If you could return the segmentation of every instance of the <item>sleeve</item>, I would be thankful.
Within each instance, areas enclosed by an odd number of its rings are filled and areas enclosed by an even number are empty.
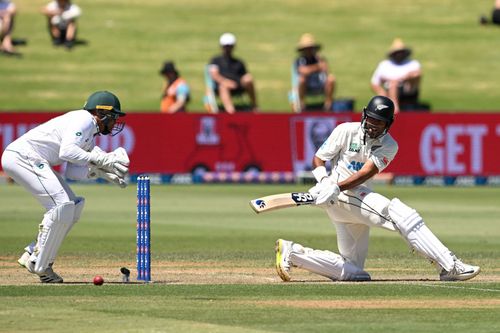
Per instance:
[[[69,8],[69,9],[63,12],[61,16],[62,16],[63,19],[69,21],[69,20],[73,20],[77,18],[81,15],[81,11],[80,7],[74,4],[72,4]]]
[[[382,63],[379,63],[379,64],[373,74],[371,80],[371,84],[377,85],[381,85],[382,77]]]
[[[78,165],[88,165],[90,158],[90,153],[81,148],[91,140],[93,141],[93,137],[92,128],[95,126],[91,120],[87,118],[83,119],[75,117],[68,125],[62,134],[61,143],[59,154],[59,158],[68,162]]]
[[[210,60],[209,65],[214,65],[219,66],[218,61],[218,57],[214,57]]]
[[[238,60],[239,64],[238,69],[238,73],[234,73],[236,74],[240,77],[241,77],[246,74],[247,74],[247,70],[244,62],[240,60]]]
[[[295,65],[297,69],[300,66],[302,66],[306,64],[305,59],[302,57],[298,57],[295,61]]]
[[[76,165],[72,163],[67,163],[65,171],[65,177],[72,180],[83,180],[88,179],[89,168],[85,165],[85,166],[80,165]]]
[[[49,3],[45,6],[45,9],[49,11],[53,11],[57,9],[57,5],[56,1],[53,1]]]
[[[421,65],[419,61],[415,60],[413,60],[412,69],[411,69],[412,71],[421,70]]]
[[[345,132],[342,125],[338,125],[333,131],[328,138],[322,145],[318,150],[315,155],[319,158],[324,161],[328,161],[334,159],[335,156],[338,155],[344,145],[345,137],[346,137]]]
[[[182,83],[177,87],[176,94],[176,98],[179,99],[187,99],[188,96],[190,92],[190,89],[187,83]]]
[[[371,153],[370,158],[379,170],[379,173],[383,171],[392,161],[395,157],[397,153],[398,149],[398,145],[394,140],[390,140],[390,141],[375,149]]]

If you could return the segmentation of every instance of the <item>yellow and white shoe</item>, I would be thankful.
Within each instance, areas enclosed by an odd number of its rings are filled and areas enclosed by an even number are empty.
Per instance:
[[[284,240],[282,239],[278,239],[275,244],[276,262],[276,267],[277,273],[283,281],[287,282],[291,280],[290,272],[291,268],[291,265],[289,257],[292,249],[293,242]]]

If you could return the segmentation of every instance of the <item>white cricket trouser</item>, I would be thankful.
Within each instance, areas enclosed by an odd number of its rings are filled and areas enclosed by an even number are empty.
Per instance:
[[[341,256],[363,270],[368,251],[370,227],[381,227],[393,231],[397,231],[388,216],[388,207],[390,200],[380,194],[373,192],[367,186],[359,186],[354,189],[340,193],[337,203],[333,206],[329,206],[326,211],[330,219],[336,228],[338,248]]]
[[[16,183],[22,186],[32,194],[45,208],[48,211],[57,206],[67,202],[75,200],[76,196],[62,177],[50,167],[48,163],[33,152],[17,152],[9,150],[5,150],[2,156],[2,168]]]

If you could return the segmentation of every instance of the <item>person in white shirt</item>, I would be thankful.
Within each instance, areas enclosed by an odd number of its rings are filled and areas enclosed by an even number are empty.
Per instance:
[[[373,176],[385,169],[394,158],[398,149],[398,145],[388,132],[394,119],[394,103],[386,96],[374,96],[364,109],[361,122],[342,123],[334,129],[330,136],[318,150],[313,160],[313,174],[318,183],[308,191],[315,197],[315,204],[324,209],[336,228],[339,254],[330,251],[316,250],[291,241],[280,239],[276,240],[276,271],[283,281],[291,281],[291,267],[298,267],[329,278],[333,280],[356,281],[368,281],[372,278],[364,269],[368,248],[370,227],[378,227],[393,231],[398,231],[412,248],[435,264],[440,273],[440,280],[450,281],[471,279],[481,271],[479,267],[465,264],[452,253],[431,231],[417,212],[396,198],[389,199],[371,190],[369,181]],[[325,167],[327,161],[331,162],[332,173],[328,175]]]
[[[418,101],[419,93],[419,89],[422,73],[421,64],[416,60],[410,59],[411,49],[406,46],[400,38],[396,38],[393,42],[388,53],[387,58],[379,63],[371,79],[371,88],[375,94],[388,97],[395,102],[395,113],[399,112],[404,104],[410,104],[415,105]]]
[[[31,273],[38,275],[42,283],[62,283],[63,279],[53,271],[52,266],[62,242],[72,227],[79,219],[85,202],[84,198],[76,196],[70,188],[64,178],[79,180],[91,178],[102,178],[123,187],[127,185],[125,178],[128,172],[129,159],[125,150],[121,147],[110,153],[103,152],[94,142],[97,135],[115,135],[123,129],[124,123],[118,120],[124,116],[118,98],[108,91],[97,91],[90,96],[82,109],[66,113],[36,127],[24,134],[6,147],[1,159],[2,167],[8,176],[31,193],[44,207],[46,211],[39,227],[37,239],[26,247],[24,253],[17,262]],[[66,163],[65,174],[61,176],[53,167]]]
[[[56,0],[51,2],[42,8],[42,13],[47,17],[48,21],[49,32],[53,43],[56,46],[63,45],[70,50],[74,46],[77,32],[77,26],[76,22],[78,17],[80,17],[82,12],[80,7],[68,0]]]

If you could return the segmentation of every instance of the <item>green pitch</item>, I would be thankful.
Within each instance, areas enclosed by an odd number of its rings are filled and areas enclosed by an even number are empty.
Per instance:
[[[287,97],[290,86],[290,66],[296,55],[295,48],[301,33],[312,32],[323,46],[322,51],[337,79],[337,97],[351,97],[356,99],[356,110],[361,110],[371,96],[369,81],[378,62],[383,59],[393,39],[400,36],[414,51],[414,55],[423,65],[422,99],[431,103],[434,110],[498,110],[498,100],[500,64],[495,46],[498,41],[498,28],[493,26],[479,26],[478,21],[480,14],[489,14],[494,0],[458,0],[452,1],[418,0],[408,1],[376,0],[337,1],[325,0],[298,1],[286,0],[202,0],[164,1],[106,0],[74,1],[82,7],[83,14],[79,22],[79,37],[89,43],[84,46],[76,46],[72,52],[52,47],[46,28],[46,20],[38,11],[49,0],[15,0],[18,8],[14,37],[28,39],[28,45],[17,48],[23,55],[22,59],[0,57],[0,109],[5,110],[66,110],[80,107],[91,91],[106,89],[114,92],[120,97],[124,111],[159,111],[161,80],[158,72],[164,59],[172,59],[192,87],[191,111],[203,111],[202,96],[204,92],[203,69],[211,57],[219,52],[218,39],[223,32],[230,31],[236,34],[238,41],[236,55],[243,58],[255,79],[261,110],[291,112]]]
[[[458,283],[438,283],[436,270],[422,258],[410,253],[398,234],[379,230],[372,231],[369,257],[365,266],[375,281],[368,283],[345,283],[333,282],[297,269],[291,272],[295,282],[282,283],[274,272],[274,241],[279,238],[291,239],[316,248],[336,250],[335,232],[323,212],[315,207],[301,207],[257,215],[248,206],[249,200],[262,195],[307,189],[303,186],[228,185],[170,186],[152,186],[152,284],[135,283],[135,185],[124,190],[104,185],[74,185],[73,190],[87,199],[83,216],[63,244],[54,269],[66,279],[64,285],[40,285],[34,277],[15,263],[22,249],[35,235],[42,211],[41,207],[20,186],[3,184],[0,188],[0,331],[6,331],[79,332],[354,332],[497,332],[500,324],[500,271],[498,250],[500,246],[500,208],[498,204],[500,188],[481,188],[380,187],[379,192],[391,197],[396,196],[417,209],[440,239],[466,261],[482,266],[482,273],[473,281]],[[123,265],[132,270],[132,284],[122,284],[119,270]],[[105,284],[99,288],[91,284],[92,278],[98,274],[104,276]]]

